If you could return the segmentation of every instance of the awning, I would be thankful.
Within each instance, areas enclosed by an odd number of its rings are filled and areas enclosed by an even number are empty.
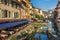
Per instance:
[[[24,20],[22,21],[11,22],[5,23],[0,24],[0,29],[4,29],[9,27],[13,27],[17,25],[21,25],[25,23],[28,23],[28,20]]]

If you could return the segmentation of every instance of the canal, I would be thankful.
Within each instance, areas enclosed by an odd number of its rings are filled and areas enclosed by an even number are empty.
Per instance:
[[[49,40],[48,35],[49,34],[45,33],[36,32],[34,32],[28,36],[25,40]],[[53,25],[51,21],[48,21],[47,25],[48,27],[46,30],[46,28],[43,28],[43,31],[44,29],[47,33],[47,30],[48,29],[51,31],[49,32],[55,33],[55,31],[53,27]]]
[[[40,38],[40,40],[49,40],[48,35],[49,34],[37,33],[35,34],[35,38]],[[56,34],[56,31],[54,30],[54,26],[52,21],[50,20],[49,19],[47,24],[48,28],[48,31],[49,29],[52,34]],[[57,36],[55,35],[54,35],[55,37]],[[47,32],[47,29],[46,30]]]
[[[33,37],[38,38],[41,40],[49,40],[48,35],[47,33],[39,33],[35,33],[35,36]],[[48,20],[47,26],[49,27],[46,29],[46,32],[49,30],[51,31],[49,32],[55,33],[56,33],[56,32],[53,27],[53,24],[51,20]],[[44,29],[43,28],[43,30],[44,30]],[[47,29],[48,29],[48,30],[47,31]]]
[[[48,38],[47,34],[40,33],[36,33],[34,37],[37,38],[39,38],[41,40],[48,40]]]
[[[48,37],[48,35],[43,33],[35,32],[33,33],[26,38],[25,40],[49,40]]]
[[[30,35],[31,37],[28,40],[30,39],[30,40],[49,40],[48,34],[47,33],[39,33],[39,32],[36,32]],[[54,28],[53,28],[53,23],[49,19],[47,25],[48,27],[46,30],[43,28],[43,30],[45,30],[46,32],[50,30],[51,33],[55,34],[57,32],[54,30]],[[48,30],[47,29],[48,29]],[[32,36],[31,35],[32,35]],[[54,35],[55,36],[55,35]],[[31,38],[32,37],[32,38]]]

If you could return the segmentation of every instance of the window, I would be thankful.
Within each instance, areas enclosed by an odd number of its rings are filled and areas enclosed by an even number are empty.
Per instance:
[[[16,3],[13,3],[14,8],[16,8]]]
[[[4,3],[4,0],[1,0],[2,3]]]
[[[15,2],[13,1],[11,2],[12,6],[12,7],[17,8],[17,6]]]
[[[2,10],[2,18],[10,18],[10,11],[4,10]]]
[[[7,0],[7,4],[9,7],[9,4],[11,0]]]
[[[0,4],[1,2],[1,0],[0,0]]]
[[[2,0],[0,1],[4,4],[7,4],[7,0]]]
[[[13,7],[12,6],[12,2],[13,1],[9,0],[8,4],[9,2],[9,6]]]
[[[13,8],[14,4],[13,1],[11,1],[11,5]]]
[[[21,1],[19,6],[21,7],[19,8],[22,8],[22,4]]]
[[[25,12],[21,12],[21,15],[24,16],[25,16]]]
[[[5,5],[7,5],[7,0],[4,0]]]
[[[17,5],[17,9],[21,8],[19,7],[21,6]]]
[[[22,2],[25,7],[26,5],[26,4],[23,0]]]
[[[2,10],[2,18],[7,18],[7,10]]]
[[[14,14],[14,18],[18,18],[19,16],[18,12],[15,12]]]
[[[9,17],[10,19],[10,14],[11,12],[9,10]]]

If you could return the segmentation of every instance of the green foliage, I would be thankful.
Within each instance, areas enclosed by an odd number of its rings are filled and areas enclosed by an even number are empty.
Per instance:
[[[14,36],[9,40],[16,40],[18,39]]]
[[[41,15],[40,16],[36,14],[35,13],[35,18],[39,18],[37,19],[42,20],[45,18]]]
[[[34,35],[35,34],[30,34],[27,38],[26,40],[35,40]]]
[[[30,30],[29,29],[25,30],[29,32]]]
[[[35,15],[36,18],[40,18],[40,16],[36,14]]]
[[[47,27],[47,25],[45,24],[32,24],[33,28],[34,26],[37,27]]]
[[[27,33],[24,31],[22,32],[21,33],[22,36]]]

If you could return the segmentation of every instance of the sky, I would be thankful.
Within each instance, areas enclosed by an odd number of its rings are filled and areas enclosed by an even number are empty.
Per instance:
[[[39,8],[43,10],[49,10],[55,8],[58,2],[58,0],[31,0],[32,5],[37,8]]]

